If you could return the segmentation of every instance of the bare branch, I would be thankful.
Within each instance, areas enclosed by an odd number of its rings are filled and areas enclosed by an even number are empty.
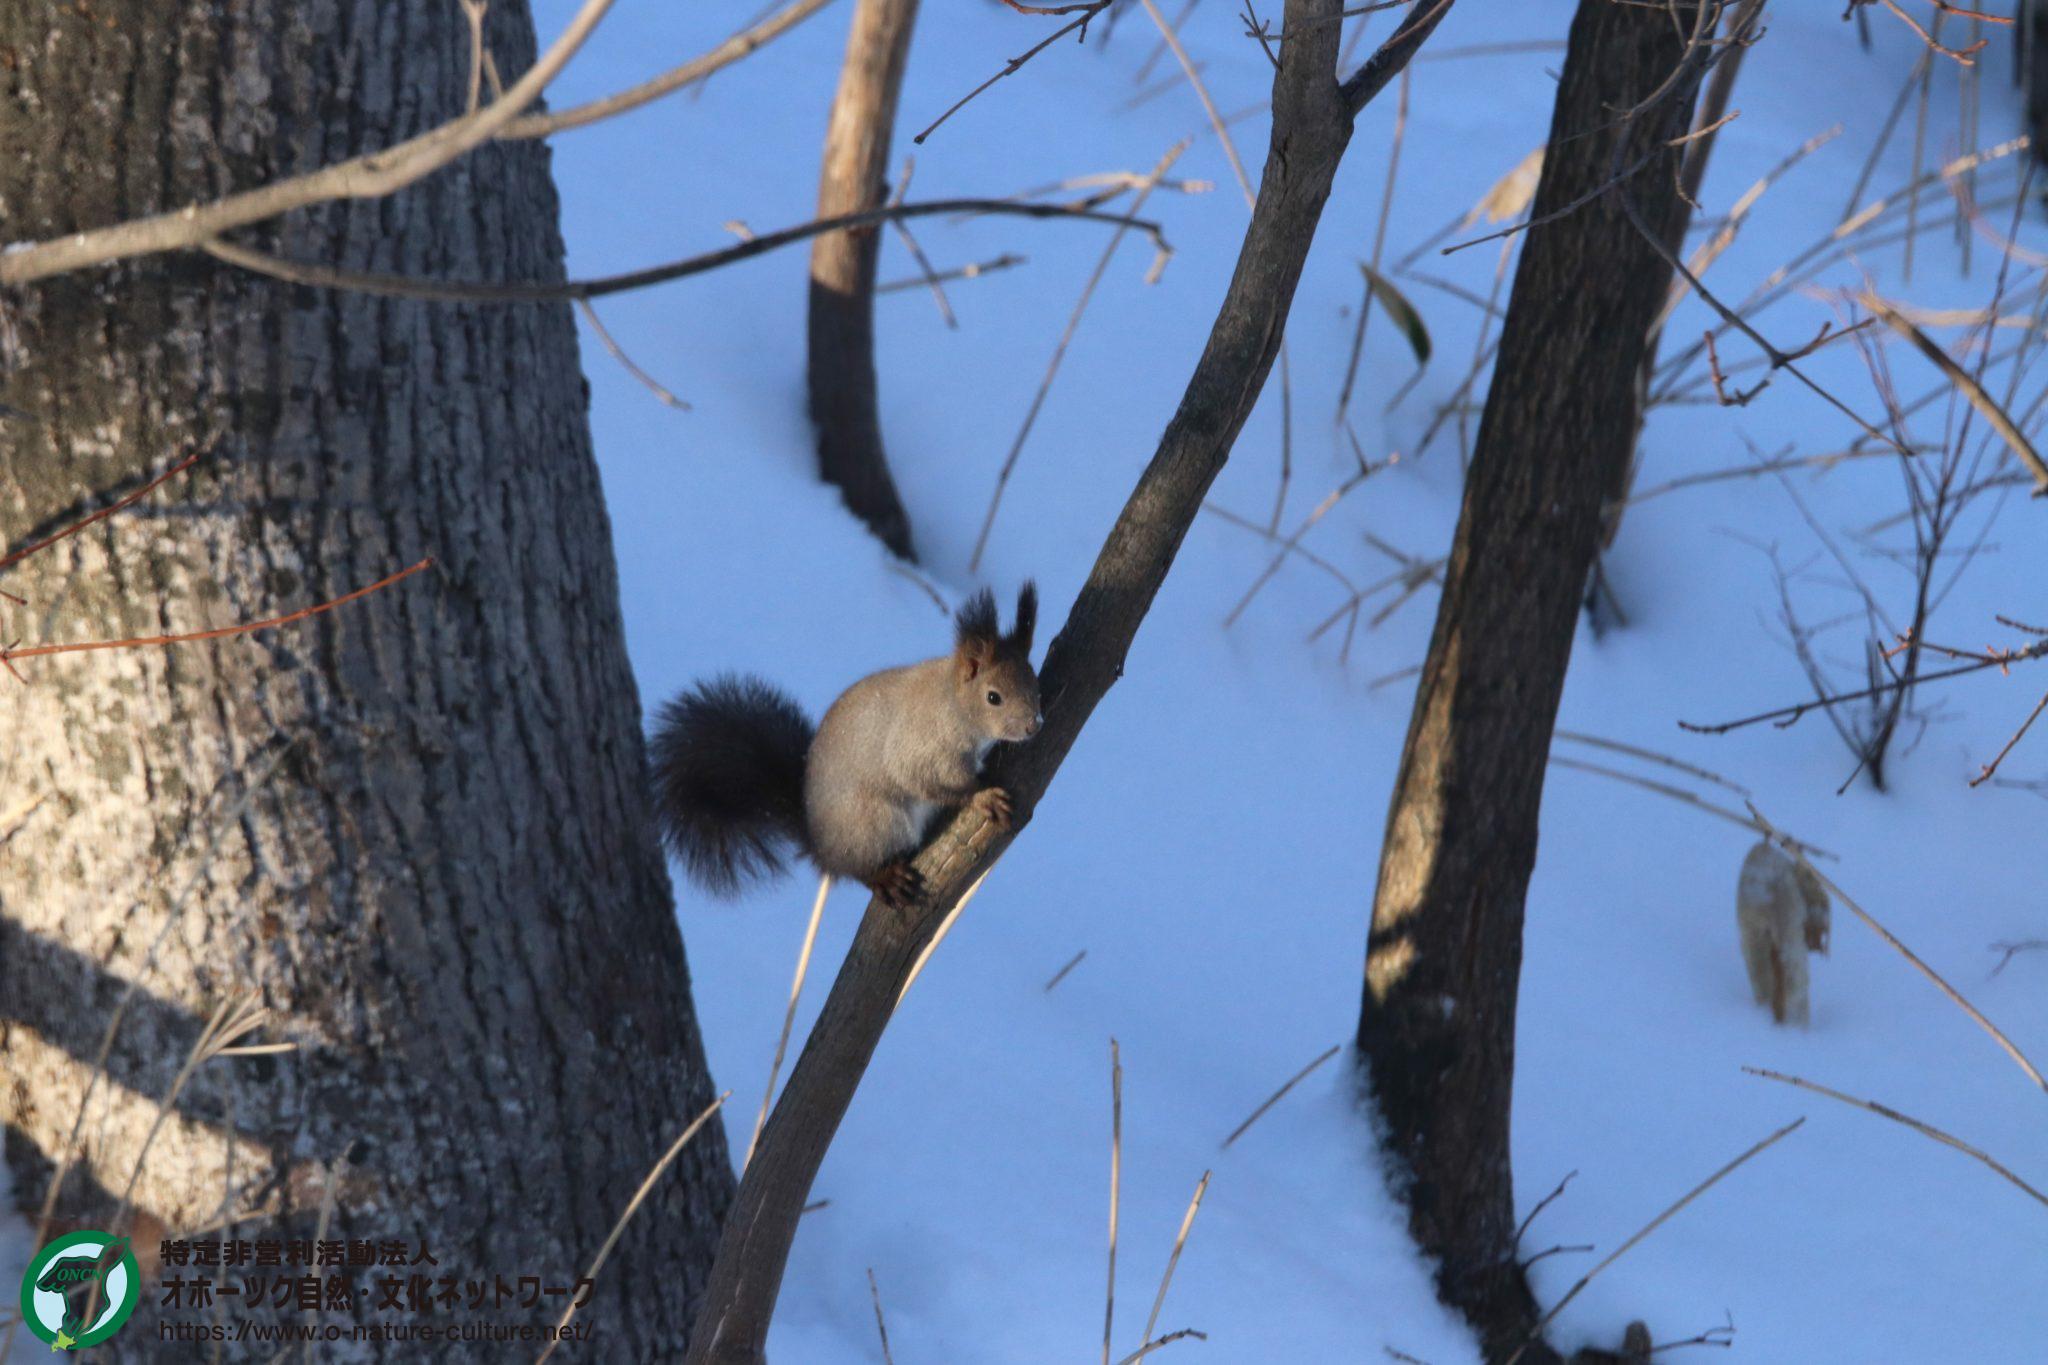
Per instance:
[[[1763,1068],[1745,1066],[1741,1069],[1747,1074],[1780,1082],[1860,1108],[1912,1129],[1934,1140],[1964,1153],[1984,1164],[2038,1202],[2048,1207],[2048,1197],[1983,1151],[1939,1129],[1875,1101],[1858,1098],[1802,1078]]]
[[[642,106],[698,82],[744,58],[826,7],[833,0],[795,0],[791,3],[695,59],[625,91],[556,112],[524,116],[510,123],[497,136],[502,139],[528,139],[546,136],[557,131],[586,126]]]
[[[1261,1117],[1275,1105],[1293,1088],[1315,1070],[1341,1050],[1341,1045],[1333,1045],[1292,1076],[1261,1104],[1222,1141],[1222,1148],[1227,1149]]]
[[[1171,250],[1157,222],[1067,206],[980,199],[952,199],[890,205],[813,221],[768,234],[752,235],[732,246],[626,274],[563,282],[506,283],[423,279],[389,273],[357,271],[287,260],[219,239],[203,241],[199,248],[225,262],[292,283],[428,301],[502,303],[589,299],[650,287],[723,267],[825,233],[884,221],[961,212],[988,213],[1043,219],[1075,218],[1145,231],[1159,252],[1169,255]]]
[[[567,27],[535,64],[499,99],[476,113],[458,118],[382,151],[359,156],[316,171],[213,201],[104,228],[76,233],[0,252],[0,284],[17,285],[86,267],[201,245],[223,232],[271,218],[292,210],[335,200],[382,198],[437,171],[495,136],[533,102],[579,50],[612,5],[613,0],[585,0]]]
[[[1080,29],[1082,39],[1086,38],[1086,26],[1113,0],[1091,0],[1087,3],[1056,10],[1025,11],[1040,13],[1062,13],[1082,11],[1079,16],[1019,56],[1011,59],[1002,69],[965,95],[913,138],[913,144],[920,144],[963,107],[1002,79],[1014,74],[1041,52],[1069,33]]]

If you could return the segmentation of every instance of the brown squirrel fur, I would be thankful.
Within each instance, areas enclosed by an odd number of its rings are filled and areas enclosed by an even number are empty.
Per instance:
[[[912,903],[924,893],[920,877],[908,862],[938,815],[971,803],[1000,825],[1008,825],[1011,801],[1005,790],[980,786],[980,765],[993,745],[1032,738],[1042,725],[1038,682],[1029,660],[1036,615],[1036,588],[1028,581],[1021,590],[1013,629],[1001,634],[993,595],[980,590],[956,613],[956,643],[950,654],[863,677],[837,698],[815,730],[796,702],[761,679],[725,675],[686,691],[661,709],[651,740],[655,801],[664,839],[699,883],[715,894],[730,895],[751,878],[779,873],[792,846],[828,875],[858,880],[894,904]]]

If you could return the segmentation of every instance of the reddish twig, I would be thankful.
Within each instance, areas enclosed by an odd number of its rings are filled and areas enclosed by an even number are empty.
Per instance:
[[[1876,0],[1908,26],[1922,41],[1930,51],[1949,58],[1966,67],[1974,65],[1974,55],[1988,44],[1989,39],[1980,39],[1966,48],[1954,49],[1941,44],[1928,30],[1915,20],[1894,0]],[[1952,13],[1980,19],[1990,17],[1956,9],[1937,0],[1936,7],[1939,12]],[[1860,0],[1861,4],[1872,0]]]
[[[172,478],[188,469],[212,450],[210,445],[185,458],[131,493],[104,508],[81,519],[62,530],[0,558],[0,572],[5,570],[41,551],[134,504]]]
[[[1993,760],[1982,768],[1980,774],[1970,780],[1968,785],[1974,788],[1993,778],[2002,763],[2048,706],[2048,693],[2044,693],[2040,701],[2010,737]]]
[[[249,634],[309,619],[379,591],[431,566],[435,561],[429,556],[396,573],[331,600],[278,617],[189,633],[36,646],[20,650],[11,645],[0,650],[0,663],[20,678],[13,668],[14,661],[33,657],[113,649],[190,643]]]
[[[1705,331],[1703,338],[1706,346],[1710,376],[1717,401],[1722,406],[1745,406],[1769,385],[1768,376],[1747,390],[1738,390],[1732,394],[1727,391],[1725,376],[1720,365],[1713,332]]]

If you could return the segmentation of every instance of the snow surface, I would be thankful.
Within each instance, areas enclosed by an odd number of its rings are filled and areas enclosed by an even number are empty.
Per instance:
[[[1438,1305],[1386,1192],[1346,1055],[1317,1071],[1226,1153],[1219,1141],[1291,1073],[1354,1031],[1379,834],[1412,699],[1412,678],[1371,686],[1423,657],[1434,590],[1352,644],[1304,638],[1345,596],[1327,575],[1290,563],[1230,629],[1222,620],[1272,556],[1270,544],[1212,517],[1191,533],[1127,666],[1036,815],[907,998],[818,1177],[770,1342],[778,1362],[881,1360],[864,1272],[874,1268],[897,1362],[1092,1360],[1102,1337],[1109,1168],[1109,1039],[1122,1044],[1124,1140],[1115,1353],[1133,1350],[1186,1202],[1203,1170],[1215,1172],[1159,1324],[1210,1334],[1166,1349],[1190,1361],[1472,1361],[1472,1338]],[[1746,832],[1632,786],[1556,768],[1529,902],[1513,1138],[1520,1212],[1576,1170],[1525,1248],[1592,1242],[1602,1255],[1727,1159],[1802,1113],[1807,1125],[1725,1181],[1594,1281],[1557,1322],[1559,1344],[1610,1343],[1638,1316],[1665,1342],[1732,1320],[1742,1360],[2019,1362],[2048,1359],[2043,1210],[1972,1160],[1871,1115],[1741,1074],[1743,1064],[1786,1070],[1925,1118],[2048,1182],[2044,1097],[1952,1003],[1838,906],[1832,959],[1816,964],[1811,1031],[1780,1030],[1747,997],[1732,908]],[[1106,44],[1057,45],[912,150],[908,136],[1047,29],[995,5],[927,6],[909,64],[897,150],[916,154],[912,198],[1004,194],[1084,172],[1148,170],[1175,140],[1196,138],[1175,173],[1217,181],[1213,194],[1152,198],[1177,255],[1149,288],[1145,242],[1128,239],[1086,317],[1016,471],[979,578],[966,565],[1000,463],[1106,234],[1083,224],[992,219],[914,225],[940,268],[1020,251],[1028,266],[951,286],[954,332],[921,289],[879,301],[880,378],[886,439],[928,570],[948,595],[1038,577],[1050,636],[1181,392],[1234,261],[1247,210],[1188,87],[1124,108],[1154,35],[1135,7]],[[1852,762],[1822,717],[1708,739],[1677,728],[1810,697],[1785,635],[1765,544],[1778,546],[1809,622],[1856,611],[1839,571],[1776,479],[1710,482],[1633,508],[1608,563],[1630,626],[1578,641],[1559,724],[1680,756],[1747,785],[1770,818],[1840,857],[1821,866],[2036,1056],[2048,1056],[2048,953],[2020,957],[1993,979],[1991,942],[2044,935],[2040,794],[1965,784],[2029,711],[2048,675],[1991,673],[1922,693],[1934,722],[1896,746],[1888,792],[1839,787]],[[614,519],[631,647],[647,706],[715,669],[759,670],[820,710],[856,676],[944,648],[940,613],[812,478],[802,395],[805,252],[799,248],[601,307],[628,352],[696,406],[678,415],[586,343],[597,443]],[[574,271],[613,272],[719,245],[732,218],[760,231],[805,220],[849,9],[841,5],[691,94],[555,143]],[[1922,50],[1902,24],[1873,10],[1871,50],[1829,5],[1778,8],[1744,68],[1703,196],[1708,220],[1802,141],[1840,120],[1847,130],[1770,191],[1709,281],[1732,298],[1840,220],[1885,112]],[[1419,62],[1386,261],[1473,206],[1543,136],[1556,49]],[[795,878],[728,906],[678,884],[696,1002],[739,1149],[763,1090],[812,887]],[[1292,314],[1296,524],[1350,469],[1331,417],[1385,176],[1393,92],[1361,118]],[[1772,453],[1840,450],[1855,429],[1783,376],[1748,408],[1662,408],[1646,434],[1643,485]],[[1443,553],[1458,510],[1459,454],[1451,433],[1348,498],[1304,542],[1364,582],[1391,569],[1362,532],[1424,557]],[[1935,618],[1934,638],[1968,646],[2015,640],[1992,616],[2042,617],[2043,507],[2018,494],[1970,513],[1958,544],[1996,527]],[[1374,318],[1354,416],[1368,455],[1411,450],[1474,354],[1477,309],[1411,284],[1436,345],[1429,373],[1391,416],[1382,409],[1414,364],[1395,329]],[[624,85],[724,35],[733,7],[640,5],[615,16],[552,96],[558,104]],[[1897,465],[1879,458],[1792,482],[1896,619],[1910,618],[1912,576],[1852,534],[1906,505]],[[1980,239],[1967,279],[1946,229],[1921,238],[1910,285],[1894,245],[1827,270],[1831,290],[1863,282],[1922,307],[1985,307],[1998,258]],[[1227,5],[1196,8],[1185,37],[1225,112],[1264,99],[1270,68]],[[1263,523],[1276,493],[1281,404],[1271,382],[1213,501]],[[1431,46],[1561,39],[1570,5],[1458,6]],[[2011,136],[2019,114],[2003,32],[1985,55],[1981,145]],[[1958,67],[1935,61],[1925,142],[1930,163],[1958,152]],[[831,901],[798,1036],[849,940],[860,900]],[[1862,413],[1883,411],[1851,345],[1811,362]],[[1499,257],[1493,245],[1418,263],[1484,295]],[[1834,312],[1798,297],[1765,314],[1766,331],[1789,349]],[[1841,685],[1859,685],[1862,626],[1850,619],[1819,642]],[[1911,105],[1864,198],[1902,186],[1913,170]],[[1554,1303],[1596,1256],[1558,1253],[1534,1269],[1538,1297]],[[1896,344],[1886,353],[1907,397],[1939,380]],[[1265,157],[1262,113],[1232,127],[1253,176]],[[2048,773],[2048,734],[2007,760],[2012,779]],[[1712,321],[1695,300],[1670,325],[1667,356]],[[1980,198],[2010,196],[2021,157],[1982,173]],[[1560,751],[1701,789],[1680,775],[1560,744]],[[2007,311],[2031,307],[2036,272],[2016,266]],[[1950,409],[1935,404],[1913,430],[1938,441]],[[915,270],[892,237],[882,278]],[[1043,983],[1080,949],[1088,956],[1050,995]],[[2048,247],[2038,210],[2022,238]]]

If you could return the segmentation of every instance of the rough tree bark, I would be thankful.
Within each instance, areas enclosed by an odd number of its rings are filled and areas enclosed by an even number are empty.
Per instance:
[[[1714,66],[1694,115],[1678,172],[1678,193],[1672,196],[1663,230],[1663,242],[1681,257],[1712,154],[1748,44],[1755,40],[1764,0],[1733,0],[1724,6],[1719,24],[1721,40],[1728,45]],[[1609,490],[1605,503],[1601,550],[1612,548],[1636,479],[1641,454],[1639,441],[1629,460],[1619,468],[1617,484]],[[1639,439],[1647,418],[1650,392],[1656,370],[1667,304],[1660,307],[1639,363],[1635,419]],[[1601,624],[1597,589],[1588,589],[1587,604],[1590,623],[1598,630]],[[1596,581],[1603,568],[1596,559]]]
[[[872,900],[826,1001],[761,1137],[729,1217],[688,1358],[690,1365],[759,1365],[800,1210],[916,960],[953,906],[1019,833],[1093,710],[1122,672],[1127,651],[1215,477],[1220,472],[1273,364],[1296,286],[1356,114],[1405,65],[1450,7],[1451,0],[1417,5],[1368,63],[1340,85],[1336,78],[1340,0],[1288,0],[1274,85],[1271,140],[1251,223],[1207,345],[1152,459],[1119,516],[1041,671],[1046,726],[990,776],[1012,794],[1017,813],[1011,831],[1000,833],[971,811],[957,816],[916,859],[929,891],[924,904],[903,911]]]
[[[1657,145],[1685,133],[1698,71],[1694,60],[1669,92],[1633,119],[1617,121],[1678,71],[1693,13],[1603,0],[1581,0],[1571,28],[1534,215],[1521,254],[1441,599],[1385,826],[1358,1041],[1419,1244],[1439,1262],[1438,1290],[1476,1324],[1490,1359],[1513,1353],[1536,1319],[1525,1276],[1515,1256],[1509,1125],[1525,893],[1536,853],[1539,804],[1554,719],[1572,644],[1580,594],[1600,538],[1602,493],[1614,486],[1636,439],[1634,387],[1648,329],[1672,274],[1628,219],[1613,189],[1554,221],[1543,221],[1648,158],[1624,184],[1651,225],[1669,222],[1678,151]]]
[[[9,575],[5,639],[84,639],[198,628],[314,603],[432,553],[437,569],[314,623],[223,643],[28,661],[0,711],[0,1117],[19,1198],[33,1217],[76,1130],[83,1150],[56,1203],[63,1225],[107,1226],[142,1152],[158,1102],[215,1003],[250,988],[277,1014],[263,1036],[297,1051],[206,1063],[148,1147],[135,1191],[137,1250],[237,1216],[211,1236],[409,1240],[432,1251],[435,1275],[574,1283],[642,1176],[711,1094],[665,871],[644,805],[638,704],[625,657],[609,531],[588,436],[573,324],[566,305],[452,306],[315,291],[261,279],[193,253],[50,279],[0,298],[0,400],[36,418],[0,424],[0,547],[68,522],[195,447],[213,452],[188,475]],[[469,82],[468,27],[458,5],[296,0],[15,0],[0,8],[0,239],[45,238],[188,204],[381,147],[463,111]],[[562,250],[544,146],[501,143],[388,200],[324,206],[248,236],[254,245],[353,266],[492,278],[560,279]],[[723,1135],[713,1126],[681,1157],[612,1257],[587,1308],[600,1359],[671,1359],[680,1349],[733,1185]],[[192,1342],[158,1342],[157,1321],[211,1321],[210,1313],[161,1309],[149,1288],[115,1350],[122,1360],[193,1358]],[[495,0],[487,40],[508,80],[534,59],[526,4]],[[280,1316],[319,1323],[407,1320],[363,1300],[355,1310]],[[553,1323],[562,1299],[492,1308],[497,1321]],[[95,1066],[112,1010],[136,988],[102,1070]],[[342,1342],[321,1359],[365,1360],[384,1348]],[[228,1299],[228,1319],[281,1315]]]
[[[808,364],[809,413],[815,427],[821,478],[839,488],[846,503],[894,553],[909,561],[916,559],[910,527],[889,468],[879,418],[873,332],[874,287],[882,228],[878,225],[820,235],[813,246],[809,289]],[[888,161],[901,84],[919,0],[858,0],[824,148],[817,215],[826,218],[874,209],[886,202]]]

